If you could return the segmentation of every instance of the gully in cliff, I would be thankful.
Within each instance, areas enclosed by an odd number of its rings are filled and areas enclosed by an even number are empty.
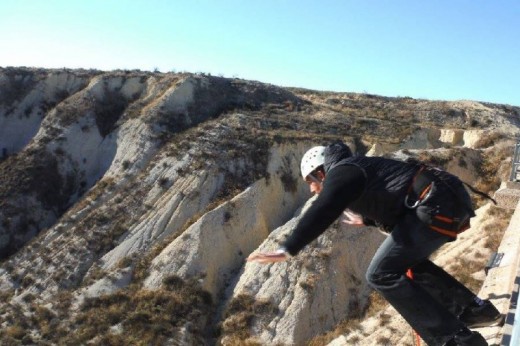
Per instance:
[[[428,345],[487,345],[486,341],[480,334],[469,329],[497,323],[503,318],[495,307],[488,301],[481,300],[461,283],[428,259],[431,254],[445,243],[455,240],[458,234],[469,228],[469,219],[475,216],[470,198],[461,181],[455,176],[444,171],[415,162],[403,162],[380,157],[355,156],[344,143],[338,142],[330,145],[311,148],[302,158],[301,167],[302,176],[309,185],[311,192],[319,195],[300,220],[280,249],[271,253],[253,253],[247,260],[268,263],[288,260],[327,229],[339,217],[345,212],[344,222],[351,225],[375,224],[387,231],[389,235],[376,252],[367,270],[366,279],[406,320]],[[413,280],[406,275],[410,267],[413,272]]]

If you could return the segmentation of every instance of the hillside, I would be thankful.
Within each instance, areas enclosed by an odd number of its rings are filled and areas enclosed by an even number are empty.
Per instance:
[[[258,82],[196,74],[155,73],[136,71],[53,70],[0,67],[0,326],[2,344],[181,344],[261,344],[322,344],[347,331],[341,325],[369,318],[372,295],[364,280],[364,270],[383,236],[375,230],[347,229],[338,222],[299,257],[280,265],[261,266],[243,262],[256,249],[273,248],[297,220],[310,195],[299,175],[299,157],[311,146],[341,138],[361,154],[421,159],[445,168],[482,190],[492,193],[509,177],[511,149],[519,133],[520,107],[468,101],[433,101],[349,93],[337,93],[279,87]],[[476,288],[482,280],[478,273],[500,238],[500,229],[483,237],[478,231],[494,220],[506,220],[511,214],[475,199],[481,218],[467,233],[470,240],[455,243],[461,251],[478,238],[483,248],[471,267],[459,261],[458,275],[466,275]],[[355,340],[371,337],[357,332]]]

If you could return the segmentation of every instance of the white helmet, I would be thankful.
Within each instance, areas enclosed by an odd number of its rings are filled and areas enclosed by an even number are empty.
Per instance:
[[[325,146],[317,146],[310,149],[306,152],[302,158],[301,163],[301,173],[304,179],[318,167],[324,164],[324,156]]]

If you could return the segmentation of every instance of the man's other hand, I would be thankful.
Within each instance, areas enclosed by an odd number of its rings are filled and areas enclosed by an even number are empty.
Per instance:
[[[343,212],[344,218],[343,216],[342,222],[346,224],[356,226],[360,226],[364,225],[362,216],[355,213],[348,209],[347,209]]]
[[[254,262],[263,263],[270,263],[281,262],[286,261],[290,257],[288,253],[286,251],[282,250],[276,250],[278,251],[268,253],[264,253],[260,252],[251,254],[246,260],[249,262],[254,261]]]

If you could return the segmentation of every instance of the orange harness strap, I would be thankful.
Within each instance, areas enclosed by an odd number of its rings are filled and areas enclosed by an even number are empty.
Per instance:
[[[453,224],[457,221],[453,219],[442,215],[435,215],[433,217],[432,224],[428,226],[433,230],[440,233],[451,237],[456,238],[458,234],[459,234],[470,228],[469,220],[467,221],[456,230],[452,230],[454,229]]]

